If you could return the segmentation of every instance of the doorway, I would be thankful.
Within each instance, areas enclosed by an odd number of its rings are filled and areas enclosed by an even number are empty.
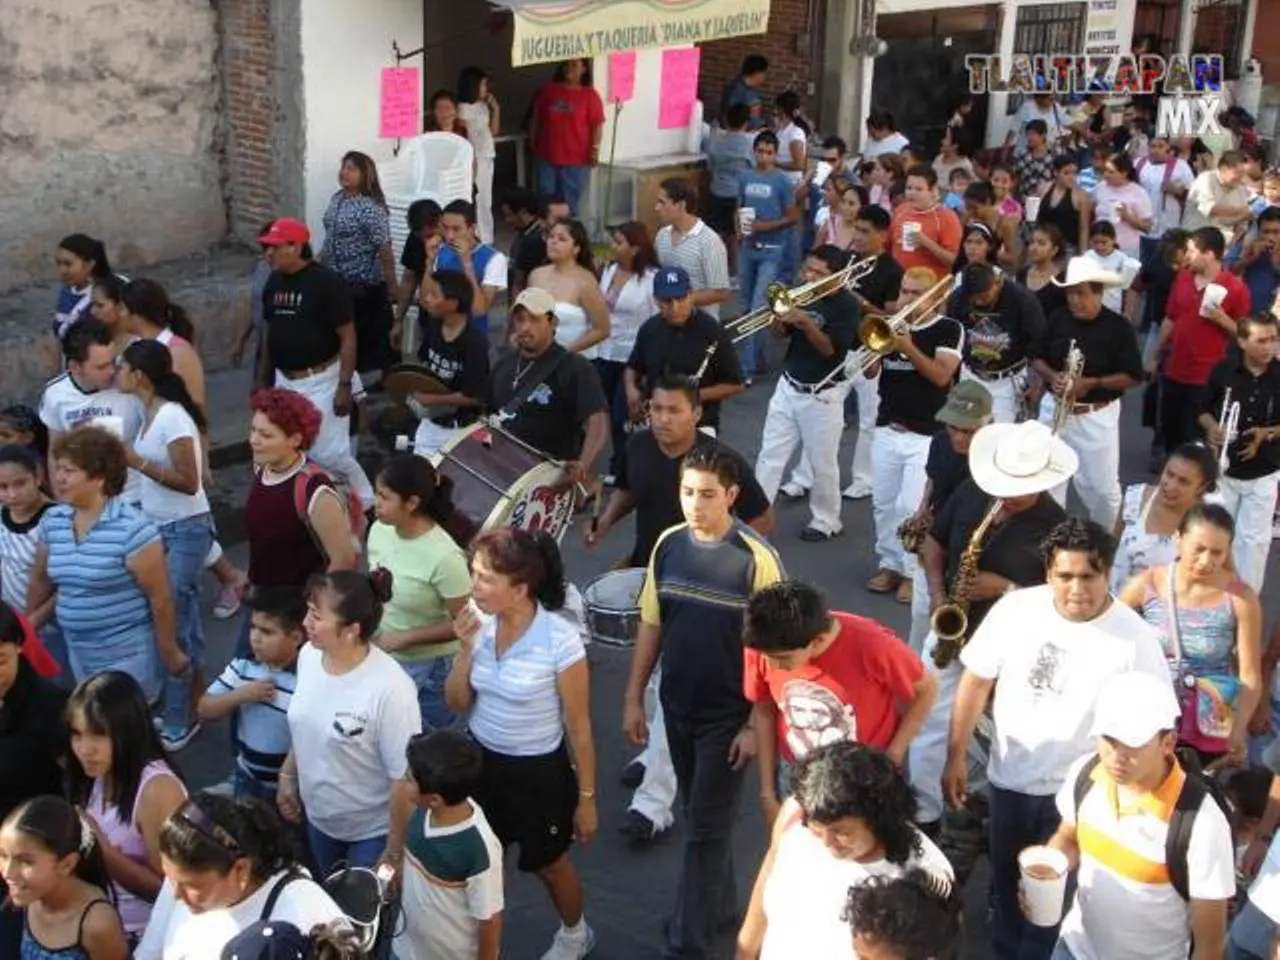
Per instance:
[[[894,117],[898,130],[908,137],[911,144],[932,157],[938,151],[953,100],[968,88],[968,72],[965,66],[966,54],[990,54],[998,50],[999,5],[991,5],[883,15],[876,20],[876,34],[888,43],[887,51],[875,60],[872,87],[872,109],[887,109]],[[986,130],[987,96],[976,97],[970,122],[972,131]]]

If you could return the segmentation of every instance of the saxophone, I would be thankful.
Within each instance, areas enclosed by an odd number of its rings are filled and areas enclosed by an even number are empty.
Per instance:
[[[1056,398],[1055,413],[1052,431],[1055,436],[1060,436],[1071,414],[1072,403],[1071,396],[1077,382],[1083,374],[1085,357],[1073,338],[1069,345],[1063,372],[1067,381],[1062,393]]]
[[[897,529],[897,535],[905,551],[910,554],[919,554],[931,526],[932,518],[931,514],[914,514],[902,522]]]
[[[937,640],[933,655],[934,662],[939,669],[944,668],[955,660],[963,646],[968,629],[968,590],[978,572],[978,566],[985,537],[1002,506],[1002,500],[995,499],[978,525],[972,533],[961,557],[951,590],[951,596],[931,614],[930,623]]]

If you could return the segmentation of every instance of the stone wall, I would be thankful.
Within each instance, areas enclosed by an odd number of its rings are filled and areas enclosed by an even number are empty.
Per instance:
[[[81,231],[105,240],[111,258],[125,269],[202,250],[226,235],[219,137],[218,19],[212,0],[1,0],[0,5],[0,157],[4,157],[4,175],[0,180],[0,291],[49,280],[54,275],[53,252],[60,237]]]

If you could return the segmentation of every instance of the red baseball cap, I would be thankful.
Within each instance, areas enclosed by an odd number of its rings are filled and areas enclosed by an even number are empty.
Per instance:
[[[299,220],[292,218],[280,218],[273,222],[265,234],[258,238],[258,242],[263,246],[300,245],[310,243],[310,232],[306,224]]]

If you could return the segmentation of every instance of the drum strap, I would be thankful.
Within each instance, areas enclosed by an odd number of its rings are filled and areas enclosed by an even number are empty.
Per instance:
[[[495,414],[500,422],[510,419],[521,406],[528,400],[531,395],[555,373],[571,354],[568,350],[553,344],[552,349],[560,349],[558,353],[540,374],[523,382],[520,387],[510,400]]]

